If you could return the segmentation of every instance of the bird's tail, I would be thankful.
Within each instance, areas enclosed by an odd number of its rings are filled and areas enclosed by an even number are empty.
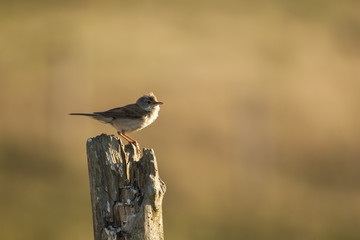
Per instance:
[[[78,115],[85,116],[94,117],[98,115],[94,114],[82,113],[71,113],[68,115]]]
[[[105,117],[98,113],[91,114],[85,113],[71,113],[68,115],[76,115],[85,116],[92,117],[92,118],[97,120],[103,123],[109,123],[114,119],[112,118]]]

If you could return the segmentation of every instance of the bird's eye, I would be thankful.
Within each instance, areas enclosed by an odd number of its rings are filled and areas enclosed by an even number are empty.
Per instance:
[[[149,100],[146,102],[149,104],[152,102]]]

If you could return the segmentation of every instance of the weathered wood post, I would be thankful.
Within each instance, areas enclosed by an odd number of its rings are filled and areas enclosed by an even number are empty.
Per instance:
[[[94,240],[160,240],[164,239],[162,215],[162,201],[166,188],[165,183],[160,179],[156,160],[153,149],[144,149],[142,158],[133,145],[128,145],[124,146],[119,138],[103,134],[94,138],[89,138],[87,142],[87,153],[90,184],[94,233]]]

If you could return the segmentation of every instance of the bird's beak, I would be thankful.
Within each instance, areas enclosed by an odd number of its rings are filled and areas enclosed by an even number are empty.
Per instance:
[[[155,102],[154,105],[162,105],[164,103],[162,102]]]

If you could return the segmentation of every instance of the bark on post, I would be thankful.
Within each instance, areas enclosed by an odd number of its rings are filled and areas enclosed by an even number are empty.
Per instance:
[[[133,145],[128,145],[124,146],[119,138],[103,134],[94,138],[89,138],[87,142],[87,152],[93,220],[94,234],[94,240],[164,240],[162,214],[162,200],[166,190],[166,186],[159,176],[156,160],[153,149],[144,149],[142,158]]]

